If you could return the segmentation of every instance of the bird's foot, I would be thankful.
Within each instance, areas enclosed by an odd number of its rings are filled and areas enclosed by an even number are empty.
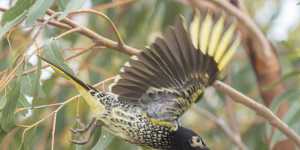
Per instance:
[[[94,118],[86,125],[83,123],[82,122],[79,118],[76,118],[76,122],[79,126],[79,128],[70,128],[71,132],[74,134],[87,132],[92,126],[94,123],[95,125],[96,119]]]
[[[76,129],[72,128],[70,129],[73,134],[78,135],[79,133],[79,136],[77,136],[81,139],[72,139],[71,142],[75,144],[79,144],[81,145],[85,144],[89,142],[96,127],[98,127],[98,124],[95,118],[93,118],[88,125],[84,125],[80,120],[81,119],[78,119],[76,120],[80,127],[78,128],[74,128]],[[84,134],[86,135],[83,135]]]

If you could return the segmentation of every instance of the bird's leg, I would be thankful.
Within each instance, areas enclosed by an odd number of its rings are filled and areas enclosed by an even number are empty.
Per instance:
[[[71,131],[74,133],[78,133],[82,134],[80,133],[84,132],[88,135],[84,136],[80,136],[83,137],[84,137],[84,139],[76,140],[77,139],[72,139],[71,142],[75,144],[85,144],[89,142],[96,128],[101,127],[103,123],[100,121],[96,121],[96,119],[94,119],[94,121],[93,119],[89,125],[88,125],[84,131],[74,131],[76,132]]]
[[[76,121],[79,125],[80,127],[75,129],[73,128],[70,129],[74,134],[79,133],[83,133],[89,130],[94,123],[96,122],[96,118],[94,118],[86,125],[83,124],[79,118],[77,118]]]
[[[92,120],[90,124],[86,127],[85,131],[82,131],[83,132],[87,132],[87,136],[83,139],[79,140],[73,139],[70,141],[75,144],[79,144],[81,145],[85,144],[89,142],[96,127],[98,127],[98,125],[96,121],[97,120]],[[78,132],[74,132],[76,133],[81,132],[81,131],[76,131]]]

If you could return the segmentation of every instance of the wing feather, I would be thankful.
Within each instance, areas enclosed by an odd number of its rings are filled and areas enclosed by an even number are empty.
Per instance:
[[[236,37],[236,24],[232,18],[228,17],[223,13],[217,14],[213,14],[207,10],[201,18],[200,11],[196,11],[194,18],[188,29],[183,18],[179,18],[175,25],[168,28],[162,38],[158,37],[151,46],[129,60],[129,64],[126,65],[120,73],[120,78],[115,80],[110,89],[114,93],[118,95],[128,102],[139,104],[148,114],[152,118],[171,121],[177,118],[189,108],[191,104],[195,102],[203,93],[204,88],[211,85],[216,79],[220,71],[224,69],[231,59],[239,45],[239,41]]]

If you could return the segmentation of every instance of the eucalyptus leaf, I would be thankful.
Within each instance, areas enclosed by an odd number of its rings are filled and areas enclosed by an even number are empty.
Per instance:
[[[287,102],[291,103],[296,100],[299,100],[300,96],[300,89],[298,88],[292,88],[287,90],[286,91],[286,92],[281,95],[277,97],[273,100],[271,105],[270,107],[273,112],[276,112],[281,103],[288,101]]]
[[[26,95],[21,94],[18,99],[18,106],[21,107],[28,107],[32,105],[30,104],[25,96]]]
[[[7,24],[5,23],[10,22],[14,20],[24,14],[24,12],[25,12],[31,7],[34,2],[34,0],[18,0],[13,7],[12,7],[3,14],[2,20],[2,24]]]
[[[107,131],[103,130],[101,136],[101,137],[98,141],[96,145],[91,149],[93,150],[107,150],[107,148],[112,141],[114,137],[109,133]]]
[[[1,126],[5,131],[9,131],[11,128],[15,126],[15,112],[14,114],[17,105],[18,99],[20,95],[20,83],[18,80],[11,82],[12,86],[9,90],[7,96],[7,102],[5,107],[2,112],[6,116],[1,119]]]
[[[73,11],[77,10],[81,8],[85,1],[86,0],[70,0],[66,6],[65,10],[63,12],[61,16],[60,14],[59,20],[60,20],[66,17],[68,14],[69,13]]]
[[[26,18],[26,23],[27,25],[31,25],[40,17],[44,16],[46,12],[52,5],[54,1],[55,0],[37,0],[29,10],[27,20]]]
[[[299,98],[298,101],[293,101],[295,102],[289,103],[291,104],[289,109],[287,113],[286,112],[282,120],[290,127],[293,127],[295,123],[298,127],[299,125],[299,121],[300,121],[299,117],[300,113],[300,107]],[[278,130],[277,129],[272,137],[272,143],[276,143],[275,142],[283,139],[287,137]],[[270,124],[269,127],[269,128],[271,128]],[[270,130],[272,129],[270,129],[268,129]]]
[[[38,58],[37,66],[37,70],[35,76],[36,74],[33,84],[33,100],[32,104],[34,105],[37,103],[35,103],[38,98],[39,98],[41,94],[40,95],[41,91],[40,79],[41,73],[41,60],[42,59]]]
[[[61,46],[57,40],[56,40],[51,39],[47,41],[44,47],[43,56],[48,60],[55,64],[60,66],[61,67],[66,71],[72,74],[74,74],[71,68],[68,67],[64,62],[63,56],[61,54],[59,50],[63,49],[61,47]]]
[[[33,92],[33,81],[32,77],[34,76],[30,75],[25,75],[27,76],[23,76],[21,80],[21,93],[27,95],[31,95],[33,94],[32,90]]]
[[[90,149],[94,147],[98,142],[100,139],[101,141],[102,129],[101,127],[96,127],[93,133],[93,137],[91,143],[91,144],[87,145],[89,146],[85,148],[87,149]]]
[[[0,111],[4,108],[7,102],[7,98],[4,96],[3,95],[0,99]]]
[[[26,17],[27,11],[24,11],[23,13],[12,20],[6,23],[4,26],[0,27],[0,39],[2,39],[5,34],[12,28],[23,21],[24,18]]]

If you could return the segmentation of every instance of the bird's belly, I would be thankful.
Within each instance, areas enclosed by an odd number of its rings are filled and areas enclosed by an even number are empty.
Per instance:
[[[134,111],[136,112],[129,111],[125,111],[122,109],[116,108],[118,109],[112,109],[109,113],[104,116],[106,117],[102,117],[106,129],[113,134],[131,143],[145,146],[149,146],[153,148],[156,148],[161,149],[162,147],[166,147],[170,145],[169,134],[169,128],[162,126],[152,124],[148,117],[145,116],[142,112],[143,111]]]

